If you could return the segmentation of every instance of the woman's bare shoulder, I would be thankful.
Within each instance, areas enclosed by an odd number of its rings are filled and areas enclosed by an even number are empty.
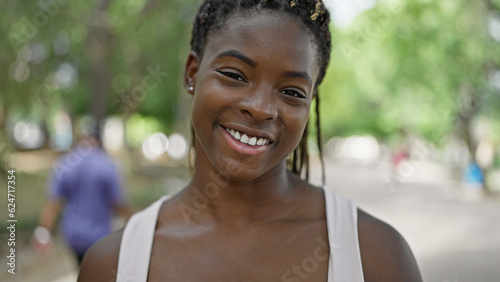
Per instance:
[[[78,282],[95,281],[115,281],[117,272],[119,251],[123,230],[123,228],[105,237],[94,244],[87,252],[83,260],[78,277]]]
[[[359,209],[358,210],[358,229],[360,249],[365,280],[366,281],[422,281],[419,269],[417,263],[409,246],[404,238],[390,225],[378,219]]]

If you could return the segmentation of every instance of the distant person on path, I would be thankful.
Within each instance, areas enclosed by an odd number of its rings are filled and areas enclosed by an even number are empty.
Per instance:
[[[42,212],[40,220],[33,237],[33,243],[36,251],[40,254],[45,254],[50,250],[52,243],[50,232],[53,228],[61,208],[63,203],[62,231],[65,239],[75,254],[80,265],[84,255],[88,248],[94,243],[111,232],[112,211],[116,210],[119,214],[129,217],[130,213],[120,187],[117,169],[113,162],[101,148],[99,130],[95,129],[91,132],[78,144],[76,148],[54,163],[52,174],[48,187],[48,199]]]

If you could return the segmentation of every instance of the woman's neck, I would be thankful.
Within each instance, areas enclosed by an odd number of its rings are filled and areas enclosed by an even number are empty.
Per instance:
[[[192,181],[183,192],[183,201],[188,203],[196,210],[191,210],[194,221],[211,221],[215,223],[223,223],[233,225],[244,225],[254,222],[273,220],[279,219],[283,211],[297,199],[298,193],[297,184],[300,179],[292,173],[286,170],[284,161],[262,176],[246,181],[236,180],[231,177],[231,173],[224,171],[220,172],[212,166],[206,166],[196,165]]]

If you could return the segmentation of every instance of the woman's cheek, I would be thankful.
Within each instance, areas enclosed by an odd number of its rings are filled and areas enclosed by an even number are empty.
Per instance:
[[[283,120],[287,120],[289,121],[289,125],[292,126],[297,129],[303,129],[299,131],[302,133],[302,132],[306,125],[309,117],[309,110],[304,108],[305,109],[299,108],[300,109],[294,108],[296,109],[291,109],[287,110],[287,114],[285,116]]]

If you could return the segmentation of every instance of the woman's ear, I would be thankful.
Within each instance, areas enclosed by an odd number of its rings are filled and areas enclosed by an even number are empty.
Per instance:
[[[199,66],[199,62],[198,55],[193,51],[191,51],[188,55],[185,65],[184,82],[184,86],[188,93],[192,95],[194,94],[196,82],[196,78]]]

